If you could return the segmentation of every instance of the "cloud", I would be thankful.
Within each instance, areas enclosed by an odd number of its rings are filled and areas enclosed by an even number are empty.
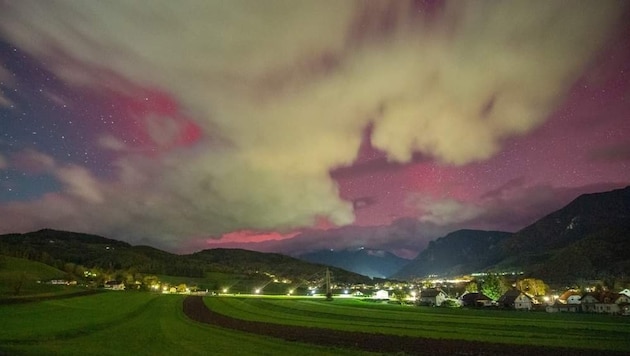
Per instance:
[[[68,165],[70,166],[60,167],[54,171],[55,175],[61,183],[65,185],[65,191],[72,195],[84,200],[89,203],[99,203],[103,202],[104,198],[99,188],[99,183],[88,170],[82,167],[74,165]]]
[[[423,197],[416,204],[421,207],[422,211],[419,218],[420,222],[431,223],[440,226],[457,224],[471,221],[480,216],[483,212],[482,208],[470,203],[469,204],[463,203],[454,199],[448,198],[436,200],[427,197]]]
[[[12,82],[10,73],[6,70],[1,62],[0,63],[0,80],[4,85],[8,85]],[[9,107],[14,104],[13,103],[6,95],[3,90],[1,86],[0,88],[0,107]]]
[[[565,206],[580,195],[595,192],[607,191],[623,187],[622,183],[607,183],[574,187],[555,187],[547,185],[526,185],[524,179],[520,178],[508,182],[495,190],[487,193],[477,202],[462,201],[449,198],[444,199],[419,197],[415,200],[419,210],[418,218],[406,218],[400,219],[387,226],[369,227],[354,226],[320,230],[305,231],[293,237],[280,240],[274,239],[258,242],[239,241],[232,239],[228,241],[218,241],[208,244],[205,239],[196,240],[186,252],[207,248],[242,248],[266,252],[278,252],[296,256],[302,254],[319,250],[334,249],[340,250],[358,248],[362,246],[372,249],[386,250],[407,258],[411,258],[424,249],[430,241],[460,229],[493,230],[515,232],[524,228],[541,218]]]
[[[605,183],[573,187],[557,187],[545,184],[527,184],[524,178],[517,178],[507,182],[502,186],[485,194],[475,201],[458,200],[450,198],[441,198],[419,197],[415,198],[415,205],[418,211],[418,220],[422,223],[430,223],[436,226],[445,227],[450,231],[465,228],[508,231],[518,231],[546,215],[561,208],[580,195],[600,191],[607,191],[625,186],[623,183]]]
[[[610,145],[603,147],[593,151],[590,155],[590,158],[594,160],[599,161],[621,162],[630,160],[630,145],[626,143]]]
[[[108,134],[100,137],[98,140],[99,145],[103,148],[114,151],[123,151],[128,150],[128,148],[126,144],[122,141],[116,137],[111,135],[112,134]]]
[[[16,169],[29,174],[40,174],[48,172],[54,169],[56,165],[55,159],[47,154],[31,149],[27,149],[22,151],[19,151],[11,155],[11,166]]]
[[[125,151],[120,137],[104,136],[99,144],[120,153],[113,165],[118,168],[116,181],[102,181],[78,166],[59,171],[58,177],[68,186],[68,201],[79,218],[92,222],[91,229],[130,237],[157,235],[174,244],[181,236],[217,235],[238,229],[288,229],[312,225],[319,216],[341,225],[353,222],[353,204],[340,199],[337,185],[329,175],[331,169],[350,165],[356,157],[365,128],[373,122],[372,143],[393,161],[408,162],[416,152],[452,165],[485,159],[496,153],[503,138],[528,132],[542,123],[603,42],[621,12],[621,2],[607,1],[571,3],[551,1],[450,2],[425,18],[409,2],[271,1],[192,2],[186,6],[170,1],[45,2],[28,0],[0,5],[0,33],[15,45],[50,64],[50,69],[67,82],[93,90],[128,91],[119,84],[125,82],[170,93],[205,134],[193,147],[182,147],[150,159],[137,152]],[[146,119],[144,129],[157,142],[171,142],[178,129],[168,117]],[[432,206],[446,214],[471,210],[453,201]],[[102,73],[112,73],[126,81],[110,80]],[[95,204],[74,201],[78,197]]]

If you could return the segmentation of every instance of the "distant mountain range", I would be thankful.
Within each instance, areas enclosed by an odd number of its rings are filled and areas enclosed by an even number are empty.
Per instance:
[[[393,254],[386,251],[369,249],[361,247],[357,249],[335,250],[331,249],[318,251],[301,255],[297,257],[306,261],[338,267],[347,270],[371,277],[386,278],[393,275],[410,262],[410,260],[401,258]]]
[[[0,235],[0,254],[27,258],[56,266],[69,262],[91,267],[95,266],[107,269],[133,269],[139,272],[197,277],[211,271],[231,273],[254,274],[263,270],[279,277],[306,278],[329,265],[334,275],[348,282],[370,281],[368,276],[406,279],[437,274],[442,276],[465,274],[476,272],[517,270],[549,281],[560,282],[628,275],[630,268],[630,186],[622,189],[579,196],[569,204],[515,233],[495,231],[459,230],[433,241],[412,260],[405,260],[385,251],[362,248],[339,250],[324,249],[322,245],[334,242],[336,236],[357,236],[357,241],[373,241],[381,238],[402,239],[417,233],[417,224],[408,220],[401,220],[389,226],[373,227],[350,227],[326,231],[313,231],[291,241],[275,241],[276,244],[313,242],[315,246],[322,246],[318,252],[300,254],[302,260],[275,253],[265,253],[236,249],[212,249],[186,255],[177,255],[146,246],[132,246],[127,243],[98,236],[45,229],[33,233]]]
[[[447,235],[434,241],[410,263],[392,277],[400,278],[420,277],[434,274],[449,275],[482,271],[497,271],[518,270],[551,281],[569,281],[627,275],[630,270],[630,187],[607,192],[582,195],[564,207],[540,219],[534,223],[513,234],[501,232],[462,230]]]
[[[12,234],[0,235],[0,254],[38,261],[51,265],[63,270],[66,263],[78,264],[88,268],[97,267],[107,270],[129,270],[149,274],[194,277],[202,277],[208,272],[220,272],[253,276],[267,274],[271,274],[280,279],[285,278],[293,280],[307,280],[326,270],[327,266],[311,263],[280,254],[259,252],[237,249],[210,249],[187,255],[177,255],[147,246],[132,246],[128,243],[94,235],[45,229],[39,231],[23,234]],[[351,283],[366,283],[372,281],[369,277],[333,267],[329,269],[337,280]]]

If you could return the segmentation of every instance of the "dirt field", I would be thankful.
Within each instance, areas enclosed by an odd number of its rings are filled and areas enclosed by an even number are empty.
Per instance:
[[[545,348],[527,345],[510,345],[470,341],[434,339],[412,337],[336,330],[284,325],[236,319],[210,311],[203,301],[202,297],[196,296],[190,296],[185,299],[183,304],[184,312],[188,317],[196,321],[231,329],[293,341],[385,353],[402,353],[416,355],[534,355],[538,356],[551,355],[610,355],[622,354],[607,351],[587,350],[579,350],[564,348]]]

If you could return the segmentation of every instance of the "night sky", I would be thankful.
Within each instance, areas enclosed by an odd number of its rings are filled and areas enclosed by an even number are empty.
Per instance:
[[[299,244],[301,250],[363,246],[391,251],[411,258],[430,240],[462,227],[515,231],[571,201],[580,194],[614,189],[630,185],[630,9],[626,1],[295,1],[0,1],[0,234],[50,228],[85,232],[182,253],[204,248],[291,238],[285,245],[274,241],[275,250],[290,253]],[[321,243],[327,229],[377,226],[370,238],[354,232]],[[392,236],[388,228],[411,225],[414,230]]]

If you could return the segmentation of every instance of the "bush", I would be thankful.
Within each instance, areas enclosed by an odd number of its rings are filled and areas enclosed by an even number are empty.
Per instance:
[[[448,299],[444,301],[443,301],[441,305],[441,307],[452,308],[457,308],[461,307],[461,305],[459,301],[454,299]]]

